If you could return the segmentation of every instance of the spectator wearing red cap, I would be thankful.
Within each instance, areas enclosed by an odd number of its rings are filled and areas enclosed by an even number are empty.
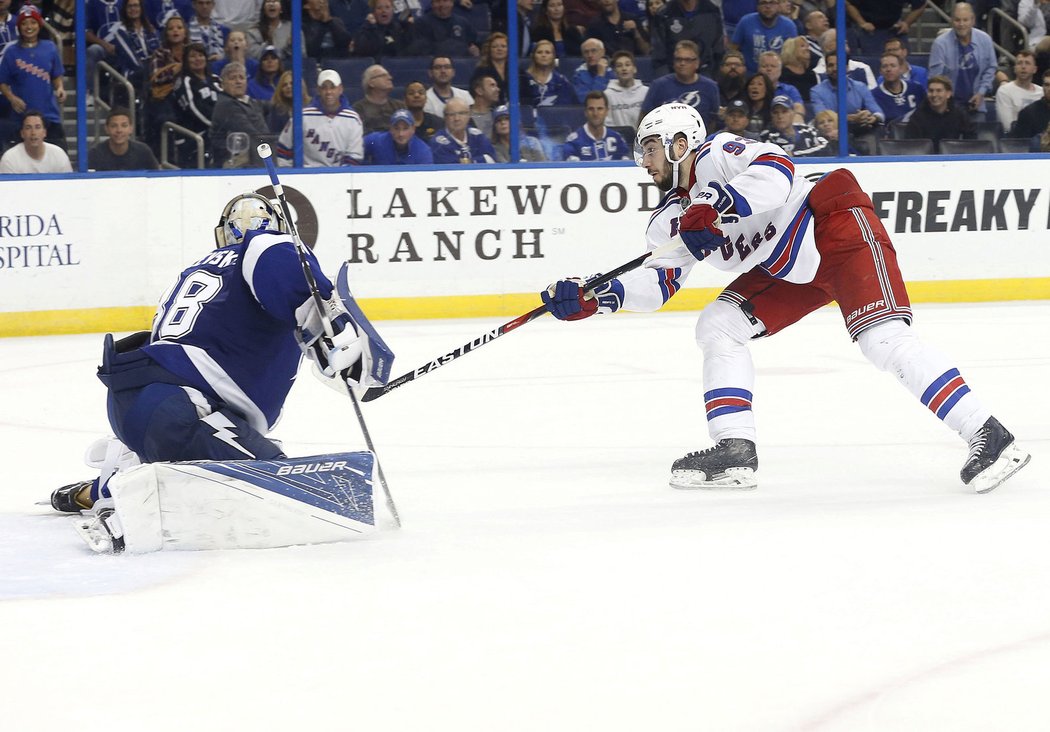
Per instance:
[[[39,110],[46,124],[46,141],[66,150],[66,139],[62,127],[60,106],[64,103],[66,95],[63,83],[64,68],[55,44],[39,37],[43,27],[43,19],[38,9],[32,5],[25,5],[20,9],[17,19],[19,42],[7,47],[0,65],[0,91],[10,104],[19,121],[28,108]]]

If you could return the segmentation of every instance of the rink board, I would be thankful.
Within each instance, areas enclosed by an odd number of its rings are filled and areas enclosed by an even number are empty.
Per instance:
[[[644,250],[643,231],[660,194],[639,168],[618,166],[569,168],[477,167],[425,171],[289,173],[283,176],[304,238],[313,245],[327,272],[334,273],[343,259],[351,261],[351,287],[373,319],[516,315],[535,307],[537,291],[560,276],[589,274],[613,268]],[[213,230],[223,203],[240,191],[263,188],[268,182],[262,170],[258,175],[86,178],[4,182],[0,218],[0,336],[138,329],[147,326],[157,299],[180,270],[213,248]],[[850,164],[890,232],[914,301],[962,302],[1050,298],[1050,198],[1044,160],[1013,159]],[[708,302],[732,278],[709,267],[698,267],[667,309],[697,309]],[[819,174],[832,166],[797,165],[797,175]]]

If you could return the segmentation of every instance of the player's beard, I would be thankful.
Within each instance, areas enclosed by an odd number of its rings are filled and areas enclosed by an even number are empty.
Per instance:
[[[663,163],[662,177],[656,182],[659,189],[664,192],[669,191],[676,187],[677,183],[676,179],[677,166],[675,166],[665,159]]]

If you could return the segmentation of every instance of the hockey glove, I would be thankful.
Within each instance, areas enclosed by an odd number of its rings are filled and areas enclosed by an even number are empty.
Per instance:
[[[328,386],[345,395],[350,387],[359,386],[364,367],[362,355],[363,349],[362,341],[353,323],[347,315],[332,321],[333,329],[337,331],[332,337],[322,336],[314,341],[307,355],[314,361],[314,375]]]
[[[682,245],[665,256],[650,258],[644,265],[649,268],[676,268],[686,266],[702,260],[711,252],[721,247],[727,238],[719,227],[722,222],[729,223],[739,221],[739,217],[729,212],[733,206],[733,199],[717,183],[713,183],[700,191],[690,206],[679,219],[679,235]]]
[[[579,320],[595,314],[606,314],[616,312],[622,305],[624,294],[623,286],[618,279],[614,279],[587,293],[581,286],[586,281],[579,278],[568,278],[551,284],[545,291],[541,292],[541,297],[548,311],[560,320]]]

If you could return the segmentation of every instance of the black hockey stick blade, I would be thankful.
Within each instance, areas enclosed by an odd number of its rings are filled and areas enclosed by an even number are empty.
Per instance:
[[[444,365],[538,318],[547,312],[545,305],[540,305],[532,310],[480,336],[465,344],[418,367],[414,370],[392,380],[385,385],[368,388],[362,395],[362,401],[366,402],[371,401]],[[640,266],[648,259],[655,255],[660,256],[679,245],[680,241],[677,237],[671,243],[650,251],[606,273],[595,276],[583,285],[584,291],[590,291]]]

